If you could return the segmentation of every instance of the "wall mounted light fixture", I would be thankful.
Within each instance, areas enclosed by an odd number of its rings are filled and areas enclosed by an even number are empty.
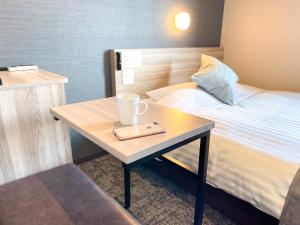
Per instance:
[[[185,12],[182,12],[178,13],[175,17],[175,25],[178,30],[187,30],[189,28],[191,21],[191,19],[189,13]]]

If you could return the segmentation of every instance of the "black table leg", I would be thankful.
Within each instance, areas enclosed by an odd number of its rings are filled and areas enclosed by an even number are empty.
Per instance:
[[[127,164],[123,164],[124,172],[124,185],[125,199],[124,208],[126,209],[130,208],[130,203],[131,205],[130,200],[130,169],[125,165]]]
[[[201,225],[202,223],[204,207],[205,187],[206,181],[207,167],[207,163],[209,150],[210,132],[207,135],[201,138],[200,149],[199,159],[198,168],[198,183],[196,197],[195,212],[194,221],[194,225]]]

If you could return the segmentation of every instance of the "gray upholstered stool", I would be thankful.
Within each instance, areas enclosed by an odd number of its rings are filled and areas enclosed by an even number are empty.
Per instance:
[[[102,225],[129,225],[138,224],[129,213],[125,210],[113,199],[109,197],[74,164],[68,164],[54,169],[31,176],[0,186],[0,224],[11,225]]]

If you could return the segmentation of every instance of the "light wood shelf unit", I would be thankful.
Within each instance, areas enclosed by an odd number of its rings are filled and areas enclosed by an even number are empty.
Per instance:
[[[50,108],[55,106],[64,105],[66,100],[64,84],[68,81],[65,77],[42,70],[33,70],[29,71],[10,72],[4,71],[0,72],[0,77],[3,83],[0,87],[0,185],[35,173],[56,167],[67,163],[72,162],[72,155],[68,128],[59,121],[55,121],[49,112]]]

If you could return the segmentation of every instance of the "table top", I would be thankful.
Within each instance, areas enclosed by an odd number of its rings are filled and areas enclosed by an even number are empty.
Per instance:
[[[126,164],[128,164],[143,158],[151,154],[173,145],[192,137],[210,130],[215,126],[214,122],[203,118],[198,117],[149,102],[149,108],[147,112],[139,117],[139,123],[152,122],[158,122],[166,128],[167,132],[165,133],[123,141],[118,140],[113,133],[113,128],[122,126],[118,123],[116,97],[102,99],[55,107],[50,110],[53,116],[65,123],[72,128]]]
[[[50,72],[44,70],[38,69],[39,70],[17,71],[13,72],[5,71],[1,71],[0,73],[0,77],[2,80],[2,85],[0,85],[0,90],[12,89],[17,88],[26,88],[34,86],[46,85],[47,84],[65,83],[69,82],[67,78]]]

